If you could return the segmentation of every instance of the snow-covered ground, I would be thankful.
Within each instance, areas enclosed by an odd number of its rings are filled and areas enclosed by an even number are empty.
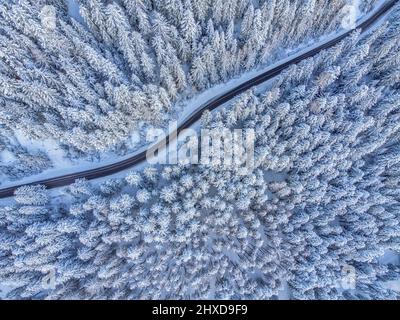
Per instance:
[[[400,255],[395,252],[391,251],[386,251],[384,255],[379,259],[379,262],[386,264],[400,265]],[[393,281],[388,281],[386,284],[386,288],[394,290],[400,292],[400,280],[395,280]]]
[[[77,2],[77,0],[66,0],[67,2],[68,8],[68,12],[69,16],[70,16],[79,22],[83,24],[85,24],[84,20],[80,14],[79,11],[79,6]]]
[[[32,151],[42,151],[47,153],[53,164],[53,168],[46,170],[39,174],[26,177],[17,181],[3,180],[0,187],[4,188],[12,186],[41,180],[49,178],[100,167],[126,159],[148,148],[154,142],[145,140],[147,130],[161,129],[168,133],[168,122],[160,126],[147,126],[140,134],[137,130],[133,132],[127,142],[128,150],[127,154],[123,156],[111,152],[103,153],[99,158],[81,159],[70,159],[65,151],[61,148],[56,140],[49,139],[42,141],[28,139],[16,131],[18,140],[21,145]],[[320,45],[333,39],[348,30],[343,30],[338,33],[332,33],[317,40],[311,40],[297,48],[284,50],[282,54],[283,58],[271,64],[262,66],[250,72],[247,72],[225,83],[221,83],[194,96],[188,100],[178,100],[173,109],[174,111],[170,116],[170,121],[177,121],[178,124],[182,123],[201,106],[209,101],[248,80],[296,57]],[[79,21],[83,21],[79,13],[79,9],[76,0],[68,0],[69,10],[70,15],[75,19]],[[13,159],[4,151],[0,153],[0,161],[6,164]],[[257,86],[258,90],[263,90],[268,86],[269,82]],[[360,23],[374,13],[373,11],[359,20]]]
[[[9,283],[3,283],[5,284],[0,284],[0,300],[4,300],[7,294],[16,287],[16,286]]]
[[[47,152],[54,164],[56,164],[55,168],[44,172],[43,174],[18,181],[18,183],[29,182],[57,175],[65,174],[87,169],[92,169],[94,161],[98,166],[116,162],[131,156],[117,157],[111,153],[103,155],[101,159],[72,161],[67,158],[63,150],[59,148],[57,142],[52,140],[40,141],[32,141],[25,138],[21,133],[17,131],[16,137],[21,145],[28,147],[33,151],[43,150]],[[336,33],[326,37],[319,42],[313,42],[305,49],[302,50],[286,51],[289,56],[265,68],[261,68],[245,74],[226,83],[218,85],[194,97],[187,101],[181,101],[177,103],[176,110],[172,119],[176,119],[178,123],[181,123],[194,112],[197,108],[216,96],[259,74],[311,49],[312,48],[337,36]],[[385,264],[389,263],[400,264],[400,256],[394,252],[388,251],[378,260]],[[132,145],[138,146],[136,150],[141,151],[148,147],[150,143],[140,144],[139,134],[136,132],[131,137]],[[278,299],[290,299],[290,289],[287,283],[283,283]],[[15,159],[9,151],[3,151],[0,155],[0,160],[4,163],[11,162]],[[11,290],[13,286],[7,282],[0,285],[0,300],[6,293]],[[72,17],[79,18],[79,13],[76,17],[77,8],[75,0],[68,0],[71,5],[69,11]],[[400,281],[391,281],[387,283],[387,287],[400,292]],[[121,177],[126,175],[126,171],[108,177],[96,180],[95,183],[100,183],[111,178]],[[62,189],[50,190],[54,198],[62,199]],[[270,173],[268,177],[272,180],[285,178],[281,175],[274,176],[274,173]],[[258,90],[264,90],[271,82],[267,82],[257,87]],[[0,203],[5,204],[12,203],[13,199],[3,199]],[[199,123],[193,124],[193,129],[199,130]],[[147,164],[143,163],[138,166],[135,169],[139,170]],[[215,287],[215,278],[210,279],[212,287]],[[215,298],[214,290],[211,290],[210,299]],[[234,103],[235,99],[220,107],[221,108],[229,104]],[[16,182],[10,183],[8,185],[16,184]],[[174,143],[170,146],[174,148]]]
[[[145,139],[147,130],[157,129],[158,128],[147,124],[143,124],[142,132],[134,131],[126,143],[128,149],[124,157],[113,152],[108,152],[104,153],[98,158],[93,158],[71,159],[65,151],[59,145],[58,141],[49,139],[42,141],[27,139],[17,131],[17,138],[20,144],[29,150],[36,151],[42,151],[46,153],[53,163],[53,167],[39,174],[26,177],[17,181],[11,181],[8,179],[2,179],[1,188],[3,188],[24,183],[28,183],[48,178],[99,167],[128,158],[144,150],[152,144]],[[334,38],[346,30],[336,33],[332,33],[318,39],[313,39],[297,48],[282,50],[281,59],[272,64],[260,67],[250,72],[245,73],[227,82],[215,86],[199,94],[188,100],[178,100],[173,109],[175,111],[170,116],[171,121],[175,121],[181,123],[200,106],[215,97],[260,74],[317,46]],[[83,18],[79,15],[79,7],[76,0],[67,0],[68,4],[68,11],[71,17],[84,24]],[[0,153],[0,161],[5,164],[14,160],[6,150]],[[164,123],[160,128],[164,130],[168,130],[168,123]],[[371,13],[363,17],[360,21],[365,20]],[[355,0],[354,6],[358,8],[357,0]],[[361,11],[357,11],[358,18],[361,15]]]

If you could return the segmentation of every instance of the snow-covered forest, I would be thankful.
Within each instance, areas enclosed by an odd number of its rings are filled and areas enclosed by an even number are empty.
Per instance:
[[[338,44],[285,70],[262,92],[248,91],[219,111],[202,115],[202,128],[255,128],[255,170],[243,176],[237,168],[195,165],[150,167],[127,172],[124,178],[112,178],[100,183],[81,180],[55,194],[40,186],[19,188],[12,203],[0,208],[0,282],[13,285],[8,298],[87,299],[277,299],[283,295],[292,299],[400,299],[400,265],[381,259],[386,254],[399,254],[400,247],[400,4],[396,5],[385,21],[367,35],[354,32]],[[345,1],[251,1],[213,1],[211,8],[206,1],[90,1],[80,2],[87,27],[61,21],[57,41],[48,43],[32,21],[28,23],[20,5],[10,11],[23,16],[14,26],[11,19],[2,21],[3,38],[13,42],[11,35],[17,25],[35,35],[40,42],[28,41],[33,46],[41,46],[36,58],[52,58],[36,68],[34,62],[12,60],[13,69],[2,60],[3,77],[19,77],[5,82],[8,96],[3,97],[3,110],[13,110],[22,118],[17,124],[38,135],[55,135],[62,141],[85,152],[123,138],[125,133],[113,130],[129,130],[129,125],[117,119],[132,120],[146,115],[149,98],[172,102],[187,90],[200,90],[266,62],[282,46],[289,46],[338,28],[338,13]],[[31,47],[10,46],[1,50],[16,50],[16,56],[32,57]],[[355,273],[354,287],[343,285],[344,271],[349,268]],[[53,286],[43,289],[43,277],[54,276]],[[154,112],[167,115],[163,102]],[[61,51],[54,48],[65,40],[65,49]],[[15,88],[15,82],[22,87],[17,98]],[[27,83],[38,85],[41,90],[33,90]],[[7,119],[15,126],[12,112]],[[297,9],[303,13],[289,18]],[[42,77],[37,73],[39,69],[47,73]],[[127,101],[137,101],[127,109]]]
[[[130,152],[129,139],[132,133],[147,124],[161,125],[175,114],[177,101],[183,101],[213,86],[286,56],[286,52],[305,47],[311,42],[340,30],[346,11],[347,0],[267,0],[121,0],[117,1],[95,0],[5,0],[0,5],[0,151],[5,151],[3,158],[12,160],[0,165],[0,170],[5,178],[12,180],[38,173],[57,164],[46,155],[46,150],[32,151],[17,138],[22,134],[25,139],[40,140],[52,139],[65,153],[65,157],[75,159],[115,151],[119,153]],[[360,15],[370,12],[377,0],[357,1]],[[56,8],[54,23],[42,16],[45,4]]]

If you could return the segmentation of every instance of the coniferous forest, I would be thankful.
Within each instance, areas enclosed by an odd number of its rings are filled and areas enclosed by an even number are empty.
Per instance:
[[[0,0],[0,189],[21,184],[26,179],[33,183],[16,188],[13,197],[0,198],[0,297],[4,299],[201,299],[244,300],[287,299],[304,300],[398,300],[400,296],[400,4],[395,0],[393,6],[365,32],[355,27],[382,6],[382,1],[311,0]],[[225,92],[224,85],[233,81],[247,81],[260,72],[291,58],[302,50],[309,51],[318,43],[325,43],[346,31],[349,8],[356,8],[355,26],[347,36],[327,48],[287,66],[269,80],[240,93],[214,110],[203,112],[196,133],[205,130],[227,132],[240,129],[254,131],[254,155],[252,171],[219,162],[203,163],[154,164],[146,162],[100,179],[80,178],[71,184],[55,188],[33,182],[54,178],[47,173],[61,166],[52,158],[51,149],[62,150],[63,159],[76,163],[71,172],[82,171],[79,161],[93,161],[93,168],[103,163],[92,160],[107,154],[116,160],[139,152],[129,141],[136,130],[141,137],[148,127],[165,128],[189,107],[189,101],[203,95],[212,100]]]

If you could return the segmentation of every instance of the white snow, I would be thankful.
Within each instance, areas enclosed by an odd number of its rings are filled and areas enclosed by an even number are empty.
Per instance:
[[[382,257],[378,259],[380,263],[387,264],[389,264],[400,265],[400,254],[390,250],[389,250],[385,252],[385,253]],[[400,280],[392,280],[394,281],[390,281],[386,282],[385,287],[389,289],[391,289],[395,291],[400,292]]]
[[[70,16],[79,22],[83,24],[85,24],[84,20],[80,14],[79,6],[77,2],[77,0],[67,0],[68,10],[68,12],[69,16]]]
[[[400,257],[397,253],[390,250],[389,250],[385,252],[385,253],[380,259],[379,257],[379,262],[383,263],[384,264],[391,264],[400,265]]]
[[[15,137],[20,145],[23,146],[29,150],[34,152],[41,151],[45,151],[48,156],[53,163],[61,167],[63,166],[70,165],[72,161],[70,161],[65,158],[65,154],[63,150],[59,146],[58,142],[52,139],[40,140],[32,140],[26,137],[21,130],[16,129],[14,132]]]
[[[17,285],[9,283],[2,283],[4,284],[0,284],[0,300],[4,300],[9,292],[17,287]]]
[[[143,140],[144,132],[134,131],[127,142],[130,148],[129,153],[121,157],[112,152],[108,152],[101,155],[99,159],[87,159],[69,160],[64,150],[61,149],[56,140],[36,141],[24,138],[22,134],[17,132],[17,137],[21,145],[31,150],[40,150],[45,151],[53,162],[53,168],[46,170],[39,174],[23,178],[17,181],[4,180],[1,186],[3,188],[36,181],[58,176],[100,167],[126,159],[147,149],[147,148],[153,144]],[[262,66],[233,79],[215,86],[200,93],[188,100],[178,100],[174,108],[175,112],[170,117],[170,121],[177,121],[179,125],[200,107],[200,106],[246,81],[304,53],[346,32],[346,29],[338,33],[333,33],[320,38],[318,41],[312,40],[295,49],[289,50],[285,50],[285,57],[267,66]],[[77,19],[83,19],[79,14],[79,9],[76,0],[68,0],[69,12],[71,16]],[[168,127],[168,122],[164,127],[148,126],[144,130],[148,130],[160,128],[166,131]],[[359,23],[365,20],[377,10],[373,10],[358,21]],[[256,87],[261,88],[265,89],[269,85],[270,81]],[[192,128],[199,128],[197,122]],[[136,169],[143,166],[139,165]],[[113,176],[121,176],[117,174]]]
[[[1,164],[7,164],[12,162],[16,160],[16,156],[15,158],[14,154],[7,150],[2,150],[4,151],[0,152],[0,158]]]
[[[285,281],[282,285],[278,295],[278,300],[290,300],[291,296],[290,289],[288,283]]]

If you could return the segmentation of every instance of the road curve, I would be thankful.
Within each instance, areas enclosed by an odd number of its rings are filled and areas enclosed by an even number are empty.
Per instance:
[[[356,29],[360,29],[363,32],[367,31],[373,24],[393,7],[397,0],[390,0],[382,4],[380,8],[367,19],[361,23],[354,29],[347,32],[329,41],[267,71],[241,84],[227,92],[202,105],[177,128],[176,132],[170,133],[161,143],[169,144],[170,136],[175,137],[183,130],[189,127],[200,119],[203,112],[207,110],[213,110],[240,94],[251,88],[271,79],[276,76],[283,70],[291,65],[296,64],[305,59],[313,56],[323,50],[334,46]],[[13,196],[16,189],[22,186],[29,185],[36,185],[40,184],[46,186],[48,189],[65,186],[71,184],[77,179],[84,178],[89,180],[108,176],[129,168],[146,160],[146,150],[129,158],[116,163],[93,169],[80,172],[47,179],[5,188],[0,190],[0,198],[4,198]]]

